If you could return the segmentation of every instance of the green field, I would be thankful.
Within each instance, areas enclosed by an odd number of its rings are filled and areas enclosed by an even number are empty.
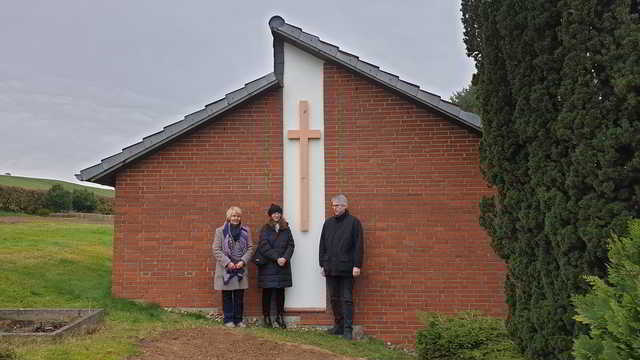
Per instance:
[[[141,304],[127,300],[111,298],[110,283],[113,229],[113,225],[62,223],[32,216],[24,216],[26,221],[15,223],[0,223],[0,308],[104,308],[106,312],[104,328],[92,335],[65,338],[54,342],[46,341],[22,340],[0,345],[0,359],[58,359],[63,360],[84,359],[122,359],[137,354],[139,341],[166,330],[207,326],[221,326],[221,324],[200,315],[188,315],[169,312],[157,306]],[[386,349],[382,341],[374,340],[351,342],[316,331],[246,328],[246,332],[264,338],[294,343],[308,344],[346,355],[378,359],[415,359],[403,352]],[[16,357],[2,356],[15,353]]]
[[[67,338],[57,342],[14,342],[9,347],[17,353],[19,359],[120,359],[136,353],[136,343],[138,339],[155,334],[162,330],[207,325],[212,322],[200,316],[181,315],[167,312],[157,306],[140,304],[110,297],[110,281],[112,225],[30,222],[13,224],[0,224],[0,308],[46,308],[53,307],[76,308],[104,308],[107,312],[104,329],[91,336]],[[0,344],[0,359],[3,349],[4,345]]]
[[[108,189],[98,188],[90,186],[85,186],[64,181],[58,180],[45,179],[24,177],[4,175],[0,175],[0,185],[18,187],[35,190],[48,190],[53,184],[60,184],[67,190],[72,191],[75,189],[86,189],[100,196],[113,198],[115,193],[114,190]]]

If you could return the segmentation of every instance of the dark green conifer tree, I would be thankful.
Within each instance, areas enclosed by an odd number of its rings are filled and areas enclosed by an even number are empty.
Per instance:
[[[505,288],[509,307],[508,330],[525,354],[531,359],[569,359],[573,336],[583,331],[572,318],[575,313],[569,298],[586,290],[582,275],[606,276],[607,240],[610,232],[624,233],[627,219],[640,213],[640,38],[637,1],[555,0],[462,0],[462,11],[467,51],[476,61],[483,129],[481,160],[485,178],[496,188],[496,195],[481,202],[481,224],[489,231],[495,251],[509,264]]]
[[[472,112],[480,115],[480,111],[478,99],[477,100],[478,87],[472,83],[468,86],[459,91],[455,92],[449,99],[449,101],[461,108],[463,110],[468,112]]]

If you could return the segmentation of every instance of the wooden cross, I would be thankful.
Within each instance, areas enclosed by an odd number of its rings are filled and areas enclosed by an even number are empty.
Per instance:
[[[320,139],[321,135],[320,130],[309,130],[309,105],[308,101],[304,100],[299,102],[299,124],[300,130],[288,130],[288,139],[300,139],[300,227],[300,231],[307,232],[309,227],[309,139]]]

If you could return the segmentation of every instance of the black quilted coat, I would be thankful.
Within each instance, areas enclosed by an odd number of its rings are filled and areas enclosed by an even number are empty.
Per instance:
[[[279,231],[275,230],[275,222],[271,221],[263,226],[260,233],[258,248],[256,252],[256,258],[259,258],[264,264],[257,266],[258,270],[258,287],[263,288],[284,288],[292,286],[292,276],[290,262],[295,246],[293,237],[286,221],[282,220],[279,223]],[[281,257],[287,259],[286,264],[282,267],[277,264],[276,260]]]

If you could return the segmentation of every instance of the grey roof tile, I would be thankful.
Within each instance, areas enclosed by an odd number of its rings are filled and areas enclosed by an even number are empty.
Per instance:
[[[340,49],[336,46],[320,39],[316,36],[305,32],[299,27],[289,24],[280,16],[275,16],[270,19],[269,24],[274,37],[279,37],[318,56],[337,62],[394,90],[404,94],[449,117],[477,131],[481,131],[482,127],[480,117],[475,114],[463,111],[456,106],[441,99],[438,95],[422,90],[417,85],[401,80],[398,76],[379,69],[376,65],[361,60],[356,56]]]
[[[145,137],[139,142],[124,148],[121,152],[103,159],[97,164],[82,170],[75,176],[80,180],[93,182],[113,186],[113,174],[125,164],[135,160],[156,149],[160,146],[178,137],[199,125],[210,120],[241,103],[279,84],[273,72],[246,84],[243,88],[228,93],[224,98],[206,105],[204,108],[187,115],[181,120],[166,126],[162,130]]]
[[[289,30],[292,37],[293,36],[297,38],[300,38],[302,34],[302,29],[300,28],[295,27],[291,26]]]
[[[221,98],[223,99],[218,100],[207,105],[206,104],[206,108],[211,108],[211,111],[215,112],[216,111],[229,105],[227,102],[226,98]]]
[[[323,41],[319,38],[319,47],[323,49],[323,51],[324,51],[333,56],[337,56],[340,52],[339,48],[333,45]]]

